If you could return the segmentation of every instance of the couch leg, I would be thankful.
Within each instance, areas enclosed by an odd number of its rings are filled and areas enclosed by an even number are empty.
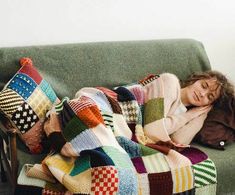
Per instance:
[[[3,161],[2,163],[3,159],[1,152],[2,153],[3,142],[1,137],[0,139],[0,163],[1,171],[0,169],[1,173],[1,182],[6,182],[7,180],[5,171],[3,165]]]
[[[1,169],[1,182],[5,183],[7,180],[5,171],[3,167],[2,160],[1,158],[1,165],[0,163]]]

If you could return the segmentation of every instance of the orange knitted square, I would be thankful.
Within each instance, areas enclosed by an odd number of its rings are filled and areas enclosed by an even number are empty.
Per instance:
[[[104,123],[104,121],[99,109],[98,108],[97,106],[91,106],[79,111],[79,112],[76,113],[78,117],[79,117],[81,121],[90,128],[96,127],[98,125],[102,123],[103,125]]]

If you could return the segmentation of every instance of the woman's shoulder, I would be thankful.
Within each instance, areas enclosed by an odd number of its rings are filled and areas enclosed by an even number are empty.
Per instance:
[[[174,74],[170,73],[164,73],[160,74],[160,76],[161,80],[162,79],[165,84],[175,85],[174,86],[176,85],[179,86],[179,81],[178,77]]]

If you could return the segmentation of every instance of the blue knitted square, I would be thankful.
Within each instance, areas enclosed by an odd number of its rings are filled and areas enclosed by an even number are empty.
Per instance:
[[[49,98],[52,103],[54,103],[57,98],[57,97],[54,91],[49,83],[43,79],[39,86],[47,97]]]
[[[24,74],[19,73],[15,75],[15,76],[10,82],[7,87],[15,91],[26,100],[28,99],[28,98],[33,92],[37,86],[37,85],[33,79],[28,76]]]

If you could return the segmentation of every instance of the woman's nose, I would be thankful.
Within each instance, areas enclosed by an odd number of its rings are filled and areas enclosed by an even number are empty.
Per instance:
[[[201,91],[200,92],[200,96],[203,97],[207,94],[207,91],[205,90]]]

